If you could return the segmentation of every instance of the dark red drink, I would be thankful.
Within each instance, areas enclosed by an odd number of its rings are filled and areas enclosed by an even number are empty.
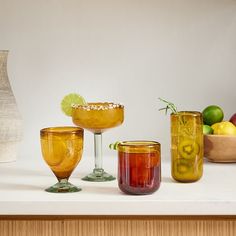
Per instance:
[[[149,194],[155,192],[159,188],[161,179],[160,151],[160,144],[155,142],[141,141],[134,141],[130,142],[123,142],[118,145],[119,156],[118,175],[119,188],[124,192],[130,194]]]

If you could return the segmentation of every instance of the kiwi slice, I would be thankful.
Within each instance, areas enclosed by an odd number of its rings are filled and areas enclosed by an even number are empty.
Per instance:
[[[197,154],[198,154],[200,149],[199,145],[196,141],[189,139],[185,139],[179,143],[178,147],[178,151],[181,156],[182,157],[186,159],[191,159],[195,158]]]
[[[193,173],[193,163],[188,160],[184,159],[185,158],[182,158],[175,160],[172,172],[174,178],[178,180],[183,180],[187,178],[190,178],[191,180]]]

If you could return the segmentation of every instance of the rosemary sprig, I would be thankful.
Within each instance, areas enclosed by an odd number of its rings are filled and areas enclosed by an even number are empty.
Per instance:
[[[177,125],[178,125],[179,129],[183,129],[182,130],[181,132],[185,132],[188,136],[191,136],[191,131],[190,133],[189,126],[188,127],[187,122],[185,118],[185,116],[183,116],[178,112],[177,108],[174,103],[167,101],[161,98],[158,99],[166,104],[166,107],[160,108],[159,111],[164,110],[166,115],[169,110],[173,113],[177,115],[179,122]]]
[[[166,104],[166,107],[160,108],[159,111],[164,110],[165,110],[165,114],[167,114],[169,110],[173,113],[176,113],[174,114],[178,113],[177,107],[176,107],[174,103],[167,101],[161,98],[158,99]]]

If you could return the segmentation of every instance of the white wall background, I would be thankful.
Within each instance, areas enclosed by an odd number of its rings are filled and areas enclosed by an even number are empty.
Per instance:
[[[206,106],[212,104],[219,104],[224,110],[226,120],[236,111],[236,0],[230,0],[49,0],[34,1],[30,0],[0,0],[0,49],[9,49],[8,73],[24,122],[24,139],[22,152],[26,158],[31,158],[40,153],[39,138],[39,130],[45,126],[66,125],[72,124],[71,120],[62,114],[59,104],[64,95],[71,92],[77,92],[84,96],[87,101],[113,101],[122,102],[125,106],[125,123],[121,126],[104,134],[104,146],[115,140],[142,139],[159,140],[162,144],[163,155],[168,159],[169,137],[169,118],[157,110],[162,106],[157,97],[165,98],[175,102],[181,110],[201,110]],[[86,132],[84,155],[93,155],[93,137],[91,133]],[[109,155],[116,155],[111,151],[104,147],[104,154]]]

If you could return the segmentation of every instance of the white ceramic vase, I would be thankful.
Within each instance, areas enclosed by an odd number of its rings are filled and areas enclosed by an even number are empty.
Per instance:
[[[23,128],[22,123],[22,119],[19,112],[14,95],[9,82],[7,71],[7,66],[8,50],[0,50],[0,162],[6,162],[15,161],[17,157],[18,149],[20,142],[22,138],[22,130]]]

